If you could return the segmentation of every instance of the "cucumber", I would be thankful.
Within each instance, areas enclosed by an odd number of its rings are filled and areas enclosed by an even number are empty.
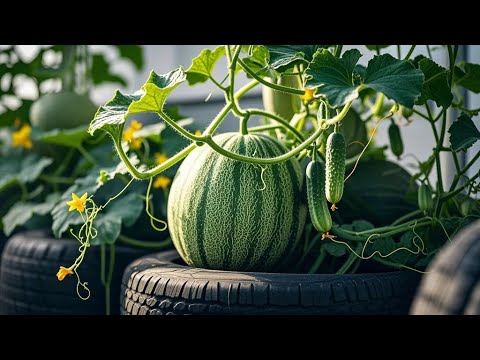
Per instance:
[[[392,153],[397,156],[398,159],[403,154],[404,148],[402,139],[399,127],[398,127],[392,119],[391,125],[390,126],[388,130],[389,137],[391,148]]]
[[[335,212],[336,205],[342,198],[344,186],[345,164],[346,149],[345,140],[343,134],[335,132],[330,134],[327,140],[326,149],[326,197],[329,202],[332,203],[331,209]]]
[[[429,213],[433,208],[433,202],[432,191],[429,185],[427,184],[423,184],[419,187],[418,192],[418,203],[420,210],[421,210],[425,213]]]
[[[319,161],[312,161],[307,165],[306,172],[307,193],[308,205],[311,221],[316,230],[322,233],[326,233],[332,228],[332,219],[327,204],[325,193],[325,170],[323,164]]]

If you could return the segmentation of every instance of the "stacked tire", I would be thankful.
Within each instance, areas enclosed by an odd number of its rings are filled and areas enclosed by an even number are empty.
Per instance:
[[[321,275],[241,272],[200,269],[182,265],[179,255],[174,250],[146,256],[132,263],[125,271],[122,284],[121,313],[127,315],[156,315],[223,314],[238,315],[327,314],[331,315],[370,314],[407,314],[421,276],[415,272],[400,271],[380,273],[343,275],[327,274]]]
[[[61,282],[57,280],[56,274],[60,265],[70,266],[78,255],[78,243],[73,240],[63,240],[51,238],[40,232],[27,232],[15,235],[7,243],[3,252],[0,269],[0,314],[12,315],[16,314],[55,315],[105,314],[105,291],[100,278],[100,247],[90,247],[79,270],[82,281],[86,281],[91,292],[90,298],[84,301],[79,298],[76,290],[77,280],[75,274],[66,278]],[[111,305],[112,313],[119,313],[119,298],[121,279],[124,270],[129,263],[141,256],[146,254],[146,251],[122,246],[116,246],[115,265],[111,285]],[[81,287],[80,293],[85,295]]]

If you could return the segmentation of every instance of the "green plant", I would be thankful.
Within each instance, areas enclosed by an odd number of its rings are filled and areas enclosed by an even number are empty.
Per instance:
[[[310,224],[305,227],[303,239],[292,252],[301,253],[299,268],[309,271],[344,272],[355,271],[361,263],[371,259],[389,267],[422,270],[443,243],[479,215],[473,211],[463,218],[455,204],[460,194],[466,190],[468,196],[478,193],[478,173],[469,178],[465,174],[479,158],[478,154],[464,168],[460,167],[457,154],[471,146],[480,136],[471,119],[479,110],[466,108],[457,89],[461,87],[474,92],[478,89],[478,65],[457,62],[458,46],[448,44],[449,68],[444,68],[432,61],[430,47],[425,47],[426,56],[420,55],[412,59],[414,44],[403,58],[397,45],[397,57],[380,52],[388,46],[366,45],[367,49],[378,52],[366,67],[357,64],[362,55],[358,49],[343,51],[342,45],[236,45],[202,51],[187,70],[179,68],[161,76],[152,72],[140,94],[124,95],[119,92],[98,111],[89,128],[90,135],[100,129],[110,134],[121,159],[134,179],[147,179],[160,173],[189,155],[198,146],[207,146],[222,156],[257,167],[267,167],[282,163],[294,157],[301,161],[306,158],[322,157],[326,141],[327,181],[331,170],[347,168],[346,176],[335,177],[330,200],[337,202],[341,197],[342,179],[345,183],[345,193],[339,202],[330,234],[314,233]],[[163,164],[143,171],[131,164],[121,145],[124,118],[143,112],[153,112],[191,143]],[[386,118],[401,120],[408,117],[405,127],[411,122],[426,120],[431,126],[436,145],[429,159],[419,161],[413,176],[400,167],[385,161],[386,147],[375,146],[374,135],[376,130]],[[185,81],[192,85],[210,80],[225,93],[226,104],[202,134],[193,134],[175,123],[162,108],[170,93]],[[284,144],[288,150],[277,156],[258,156],[239,150],[231,151],[217,142],[213,136],[218,126],[230,111],[239,119],[239,133],[244,137],[251,133],[266,132]],[[241,97],[255,86],[260,85],[300,98],[302,105],[298,110],[291,101],[295,114],[289,119],[262,109],[245,109],[240,106]],[[344,159],[344,146],[328,147],[327,135],[334,128],[348,128],[350,113],[362,120],[355,127],[372,127],[371,135],[365,143],[365,131],[348,130],[353,137],[346,145],[360,145],[362,150]],[[417,204],[418,181],[431,183],[431,174],[436,174],[435,201],[431,214],[424,214]],[[450,152],[457,166],[454,181],[448,189],[443,183],[440,152]],[[311,211],[315,227],[325,230],[330,226],[318,223],[316,213],[322,214],[322,206],[314,201],[312,187],[314,179],[308,179]],[[402,186],[393,187],[374,173],[390,168],[397,182],[407,177],[407,189]],[[221,56],[227,57],[226,84],[213,77],[212,70]],[[244,71],[253,80],[236,92],[235,85],[236,73]],[[298,76],[301,89],[283,85],[277,80],[283,76]],[[391,151],[398,156],[402,154],[398,133],[391,131]],[[447,128],[447,112],[457,109],[463,113],[451,127]],[[348,194],[350,183],[358,188],[370,186],[377,194],[369,192]],[[254,116],[269,119],[265,125],[249,127],[247,122]],[[367,211],[356,211],[358,197],[363,195],[373,200],[363,204]],[[229,221],[233,222],[246,215],[221,212]],[[369,177],[360,181],[359,170],[371,166]],[[176,224],[185,220],[173,211],[168,221]],[[218,241],[220,246],[236,241],[229,236]],[[191,186],[191,191],[210,185],[198,182]],[[450,134],[450,147],[443,145],[448,130]],[[343,203],[352,205],[349,212],[342,209]],[[201,224],[197,224],[197,229],[191,231],[202,232]],[[383,202],[390,196],[392,204]],[[410,116],[411,112],[417,116],[414,120]],[[372,222],[364,220],[368,214]],[[350,223],[343,218],[352,218]]]
[[[208,153],[210,159],[231,159],[230,170],[243,168],[253,172],[285,164],[295,158],[305,166],[305,160],[325,157],[323,152],[335,162],[327,165],[327,170],[334,168],[346,174],[334,180],[335,194],[331,200],[337,202],[330,234],[317,233],[314,229],[326,230],[330,227],[321,196],[312,196],[321,186],[308,193],[309,205],[315,221],[306,223],[300,242],[290,243],[289,255],[275,269],[285,271],[353,273],[371,260],[390,268],[404,268],[422,271],[439,248],[461,228],[479,216],[478,210],[461,206],[463,197],[478,193],[480,172],[468,178],[467,172],[479,158],[479,153],[462,168],[457,156],[460,151],[466,151],[480,136],[472,120],[479,110],[465,107],[458,88],[476,92],[479,88],[479,65],[457,61],[458,46],[448,44],[449,68],[444,68],[432,61],[430,46],[424,48],[428,57],[421,55],[411,58],[415,45],[402,57],[397,45],[397,56],[380,53],[387,45],[366,45],[367,49],[378,53],[364,66],[357,64],[362,55],[358,49],[343,51],[343,45],[227,45],[201,51],[187,71],[180,67],[162,76],[152,72],[139,93],[127,95],[117,91],[114,97],[98,110],[87,131],[93,136],[100,129],[110,135],[123,165],[134,180],[150,180],[185,158],[189,165],[199,153]],[[189,144],[161,164],[146,168],[132,162],[124,147],[125,123],[129,117],[146,112],[154,112]],[[387,147],[377,146],[374,139],[375,132],[385,119],[392,118],[399,122],[409,117],[401,126],[407,126],[412,121],[428,121],[436,144],[429,158],[418,162],[415,174],[410,174],[401,167],[385,160]],[[193,133],[176,122],[164,109],[166,99],[183,82],[193,85],[209,80],[225,94],[225,105],[202,133]],[[199,234],[199,223],[189,223],[188,216],[179,216],[173,203],[167,220],[175,228],[188,227],[190,247],[198,253],[204,251],[206,257],[215,254],[215,263],[191,261],[180,241],[176,243],[178,251],[187,262],[204,266],[225,266],[221,261],[246,251],[249,245],[235,246],[236,237],[244,240],[244,235],[228,232],[228,244],[225,237],[216,237],[220,243],[202,249],[205,236],[215,237],[214,230]],[[240,99],[254,87],[260,85],[300,98],[301,104],[290,120],[263,109],[243,108]],[[209,174],[210,182],[196,180],[187,187],[189,194],[205,193],[201,189],[224,183],[226,188],[217,189],[218,196],[233,189],[227,180],[233,175],[217,171]],[[265,144],[257,143],[254,152],[244,146],[231,147],[255,133],[266,133],[284,145],[278,154],[265,152]],[[221,210],[225,203],[212,203],[210,216],[232,223],[249,218],[258,223],[246,206],[239,206],[238,212]],[[418,182],[429,183],[434,191],[434,205],[430,214],[424,214],[417,204]],[[219,125],[230,112],[239,119],[239,134],[230,139],[214,136]],[[442,179],[441,152],[451,153],[456,165],[456,173],[452,184],[448,188]],[[346,151],[347,156],[343,162],[345,147],[328,147],[328,134],[336,129],[341,133],[349,134],[346,146],[356,146],[355,152]],[[259,196],[263,190],[276,192],[275,183],[264,177],[266,190],[240,180],[239,186]],[[213,77],[212,71],[221,56],[227,59],[226,82]],[[297,76],[302,88],[288,87],[275,80],[283,76]],[[84,224],[97,224],[98,207],[93,204]],[[252,81],[236,90],[236,75],[243,71]],[[446,113],[452,109],[463,112],[448,129]],[[269,120],[259,126],[248,126],[254,116]],[[294,192],[282,199],[289,207],[296,196]],[[251,243],[266,240],[263,235],[251,235]],[[394,138],[391,150],[399,155],[398,139]],[[182,173],[178,177],[179,182],[188,181],[188,174]],[[450,146],[444,146],[448,130],[450,134]],[[345,184],[343,197],[339,195],[342,179]],[[263,220],[267,220],[272,214],[257,214]],[[311,189],[315,181],[322,180],[307,179]],[[460,209],[469,211],[466,216],[461,216]],[[198,197],[192,196],[192,202],[198,205]],[[281,209],[276,207],[279,225]],[[86,245],[91,240],[87,232]],[[275,270],[272,262],[268,270]],[[200,208],[206,203],[201,199]],[[242,229],[250,229],[245,223]]]
[[[79,278],[79,295],[85,299],[90,293],[76,270],[88,249],[84,242],[85,233],[89,231],[89,245],[99,246],[104,254],[109,247],[111,258],[102,257],[100,276],[108,294],[112,270],[115,265],[114,250],[117,243],[151,249],[161,249],[173,246],[166,232],[158,233],[149,229],[149,217],[143,214],[144,209],[166,217],[166,202],[170,185],[175,169],[171,169],[155,179],[148,198],[143,197],[148,187],[146,183],[131,183],[125,167],[115,163],[115,153],[106,134],[87,135],[87,127],[97,108],[91,103],[87,84],[95,85],[113,81],[126,85],[126,79],[111,73],[110,66],[101,54],[91,53],[86,48],[55,45],[40,49],[38,55],[28,64],[19,59],[16,46],[0,49],[0,54],[6,54],[8,61],[0,64],[5,73],[0,72],[0,80],[7,78],[10,82],[10,88],[0,93],[0,103],[4,108],[0,118],[0,229],[7,237],[23,229],[40,229],[51,232],[56,237],[70,237],[79,243],[81,254],[73,266],[64,266],[58,274],[59,280],[70,274],[76,274]],[[183,147],[186,141],[163,125],[145,125],[131,118],[129,130],[124,133],[125,146],[130,150],[130,161],[152,166],[163,162]],[[22,93],[16,91],[12,84],[16,77],[31,77],[39,90],[39,99],[34,101],[22,99]],[[118,46],[119,55],[129,60],[139,70],[143,65],[141,47],[135,46],[128,47]],[[179,124],[194,131],[193,122],[178,113],[178,108],[164,109]],[[57,68],[43,68],[43,55],[50,51],[62,56]],[[61,81],[65,85],[59,93],[41,93],[44,81]],[[92,224],[82,226],[84,222],[81,215],[96,214],[96,231],[93,235]],[[9,107],[11,97],[16,97],[21,106],[15,109]],[[86,64],[88,69],[79,78],[72,75]],[[117,200],[106,206],[127,184],[131,184]],[[93,197],[104,206],[91,208]],[[73,205],[69,213],[67,202]],[[72,53],[78,54],[73,60]]]

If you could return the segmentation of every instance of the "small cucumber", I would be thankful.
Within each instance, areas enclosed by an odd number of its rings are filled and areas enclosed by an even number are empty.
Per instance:
[[[307,165],[306,172],[307,193],[309,212],[312,223],[316,230],[322,233],[326,233],[332,228],[332,219],[327,204],[325,196],[325,170],[322,162],[318,161],[312,161]]]
[[[397,126],[393,120],[392,120],[391,124],[388,130],[389,137],[391,149],[392,153],[397,156],[398,159],[403,153],[404,149],[404,148],[402,139],[399,127]]]
[[[420,210],[421,210],[425,213],[429,213],[433,208],[433,202],[432,191],[429,185],[427,184],[423,184],[419,187],[418,192],[418,203]]]
[[[345,164],[346,149],[345,140],[343,134],[335,132],[330,134],[327,140],[326,149],[326,198],[332,204],[331,208],[333,212],[336,208],[336,205],[342,198],[344,186]]]

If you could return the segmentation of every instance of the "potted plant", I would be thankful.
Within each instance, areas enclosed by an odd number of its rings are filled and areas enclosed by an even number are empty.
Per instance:
[[[132,178],[149,181],[183,160],[170,189],[167,214],[168,230],[178,253],[151,254],[132,263],[124,273],[122,312],[130,314],[223,313],[338,313],[407,313],[421,274],[438,249],[459,230],[478,216],[478,201],[469,196],[477,192],[479,174],[465,176],[480,155],[461,167],[456,156],[472,145],[480,135],[472,120],[478,110],[466,108],[456,91],[458,87],[477,92],[476,65],[457,61],[458,46],[447,45],[449,64],[447,69],[432,61],[430,47],[425,47],[425,54],[412,58],[413,45],[405,56],[382,53],[385,45],[366,45],[377,53],[365,67],[357,64],[362,55],[358,48],[344,51],[342,45],[228,45],[202,51],[187,70],[180,67],[162,76],[153,72],[140,91],[129,96],[117,91],[114,97],[97,111],[88,131],[94,136],[100,129],[110,135],[120,158]],[[189,141],[189,145],[159,165],[146,169],[132,162],[121,141],[130,128],[125,122],[131,117],[146,112],[156,113],[164,122]],[[225,94],[225,105],[204,131],[195,133],[176,123],[164,109],[165,100],[182,83],[193,85],[210,81]],[[428,159],[418,160],[413,173],[385,158],[390,152],[399,157],[406,156],[401,132],[413,121],[426,121],[431,127],[436,145]],[[291,96],[293,110],[242,108],[242,97],[253,88],[260,85]],[[443,184],[440,152],[450,152],[457,166],[453,184]],[[88,209],[84,224],[93,229],[100,212],[98,203],[91,198],[78,203]],[[216,134],[217,128],[230,112],[239,119],[239,132]],[[375,145],[374,136],[378,126],[389,125],[390,147]],[[215,78],[212,71],[221,57],[226,57],[228,65],[224,82]],[[244,72],[252,81],[238,89],[234,86],[238,72]],[[452,108],[462,113],[450,127],[447,123],[447,114]],[[277,78],[298,77],[299,87],[286,86]],[[259,126],[248,125],[254,117],[264,120]],[[85,245],[91,241],[87,232]]]
[[[109,66],[101,54],[89,54],[88,48],[58,45],[41,49],[38,56],[30,64],[7,63],[12,83],[18,74],[27,75],[36,80],[39,89],[43,88],[43,81],[62,78],[63,85],[60,92],[41,94],[37,101],[23,101],[21,107],[2,114],[2,133],[0,189],[2,235],[9,239],[2,256],[0,271],[0,314],[91,314],[118,313],[118,293],[123,270],[132,260],[153,250],[171,247],[171,242],[165,232],[159,234],[149,226],[149,217],[143,213],[146,201],[139,194],[145,193],[146,183],[132,184],[112,206],[108,207],[97,220],[99,228],[88,254],[78,260],[78,250],[83,246],[75,236],[81,229],[82,218],[75,212],[68,212],[67,202],[72,201],[72,193],[81,195],[86,192],[105,202],[129,182],[125,176],[126,170],[114,163],[115,154],[106,135],[90,137],[85,130],[97,109],[85,91],[89,82],[96,84],[117,79],[125,84],[124,79],[110,73]],[[181,143],[162,126],[146,126],[132,118],[130,136],[125,143],[139,159],[148,156],[148,152],[156,153],[158,157],[151,159],[151,164],[162,160]],[[78,283],[60,284],[56,275],[59,265],[77,260],[85,265],[78,273]],[[165,212],[166,194],[169,182],[165,180],[160,184],[154,184],[149,202],[154,201],[156,205],[151,211],[160,215]],[[48,50],[64,54],[58,68],[39,68],[42,57]],[[120,55],[131,59],[138,67],[142,66],[141,47],[126,47],[119,46]],[[191,120],[182,118],[173,107],[169,113],[185,126],[190,126]],[[83,68],[83,77],[72,82],[73,74]],[[16,47],[3,50],[14,58]]]

